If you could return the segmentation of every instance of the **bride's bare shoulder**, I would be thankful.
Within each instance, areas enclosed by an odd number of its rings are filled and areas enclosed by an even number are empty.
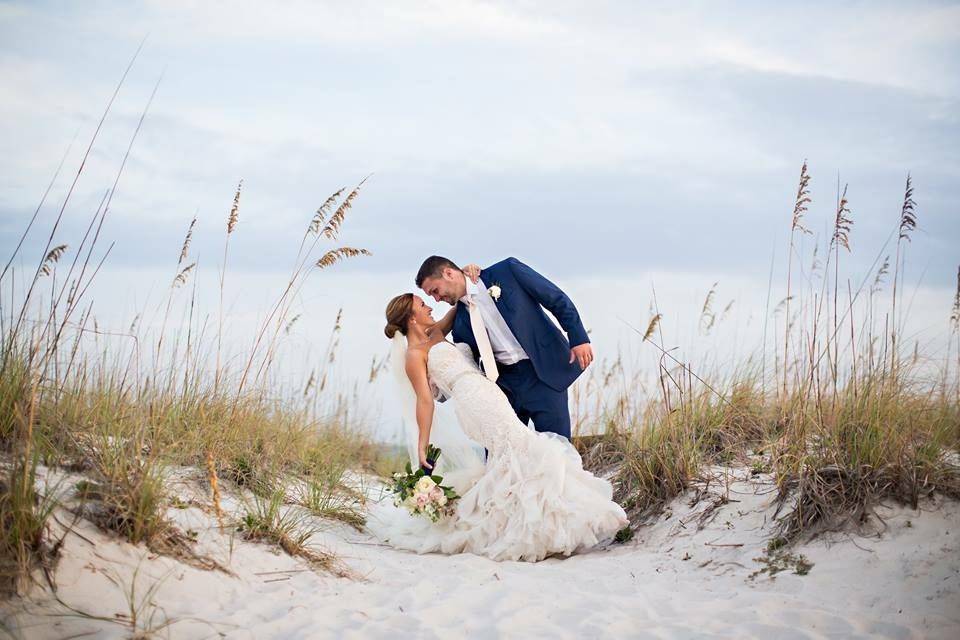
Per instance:
[[[412,347],[407,349],[405,356],[405,366],[408,372],[425,367],[427,359],[427,350],[421,347]]]
[[[427,352],[418,348],[409,348],[406,354],[405,361],[405,373],[414,386],[415,390],[419,390],[424,389],[423,385],[426,383],[428,375],[427,370]]]

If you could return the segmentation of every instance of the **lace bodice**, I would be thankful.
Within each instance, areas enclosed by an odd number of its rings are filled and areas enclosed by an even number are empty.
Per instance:
[[[428,357],[428,374],[430,379],[446,396],[451,397],[454,384],[461,378],[467,375],[483,375],[473,359],[469,345],[462,343],[453,344],[448,341],[442,341],[431,347]]]
[[[473,441],[492,451],[498,451],[505,447],[524,449],[527,442],[517,433],[529,431],[528,427],[519,421],[507,398],[497,384],[488,380],[473,359],[470,347],[464,343],[455,344],[445,341],[433,346],[428,355],[428,374],[430,379],[445,396],[453,400],[461,429]]]

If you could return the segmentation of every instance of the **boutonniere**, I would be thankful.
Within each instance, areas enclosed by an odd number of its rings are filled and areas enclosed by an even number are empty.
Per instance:
[[[489,294],[495,302],[498,301],[501,295],[501,289],[499,284],[495,283],[487,289]]]

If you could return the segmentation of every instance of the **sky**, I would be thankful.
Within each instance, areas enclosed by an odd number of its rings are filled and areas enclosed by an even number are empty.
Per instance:
[[[103,234],[116,245],[93,292],[101,324],[126,326],[133,315],[164,298],[189,220],[198,217],[193,249],[201,291],[213,291],[222,259],[224,224],[238,181],[244,180],[239,220],[227,266],[227,302],[235,335],[248,335],[282,285],[305,225],[328,194],[369,177],[348,218],[341,241],[374,254],[317,275],[296,302],[304,318],[292,339],[301,360],[323,351],[337,309],[344,308],[345,376],[358,375],[385,346],[382,311],[389,296],[414,289],[413,278],[422,259],[433,253],[484,265],[515,255],[564,287],[577,304],[601,355],[612,356],[632,335],[625,322],[645,325],[655,289],[671,341],[682,343],[697,333],[698,311],[716,281],[718,305],[735,299],[735,332],[756,337],[771,278],[775,301],[783,286],[790,219],[801,164],[807,159],[812,179],[806,250],[829,230],[839,186],[847,185],[854,227],[844,267],[855,284],[866,275],[898,220],[907,173],[912,174],[919,221],[906,261],[918,336],[933,339],[945,333],[960,259],[960,4],[951,2],[477,2],[206,2],[159,0],[120,2],[0,2],[0,250],[8,257],[68,146],[66,165],[39,217],[49,227],[109,97],[139,44],[144,45],[121,89],[70,203],[59,235],[75,239],[114,177],[132,133],[158,79],[159,87],[122,177]],[[25,254],[33,261],[46,237],[28,237]]]

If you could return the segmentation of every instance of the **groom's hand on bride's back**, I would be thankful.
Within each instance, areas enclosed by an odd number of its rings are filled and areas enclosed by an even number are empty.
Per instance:
[[[594,354],[590,343],[585,343],[571,348],[570,359],[570,363],[577,361],[581,369],[586,369],[594,359]]]

